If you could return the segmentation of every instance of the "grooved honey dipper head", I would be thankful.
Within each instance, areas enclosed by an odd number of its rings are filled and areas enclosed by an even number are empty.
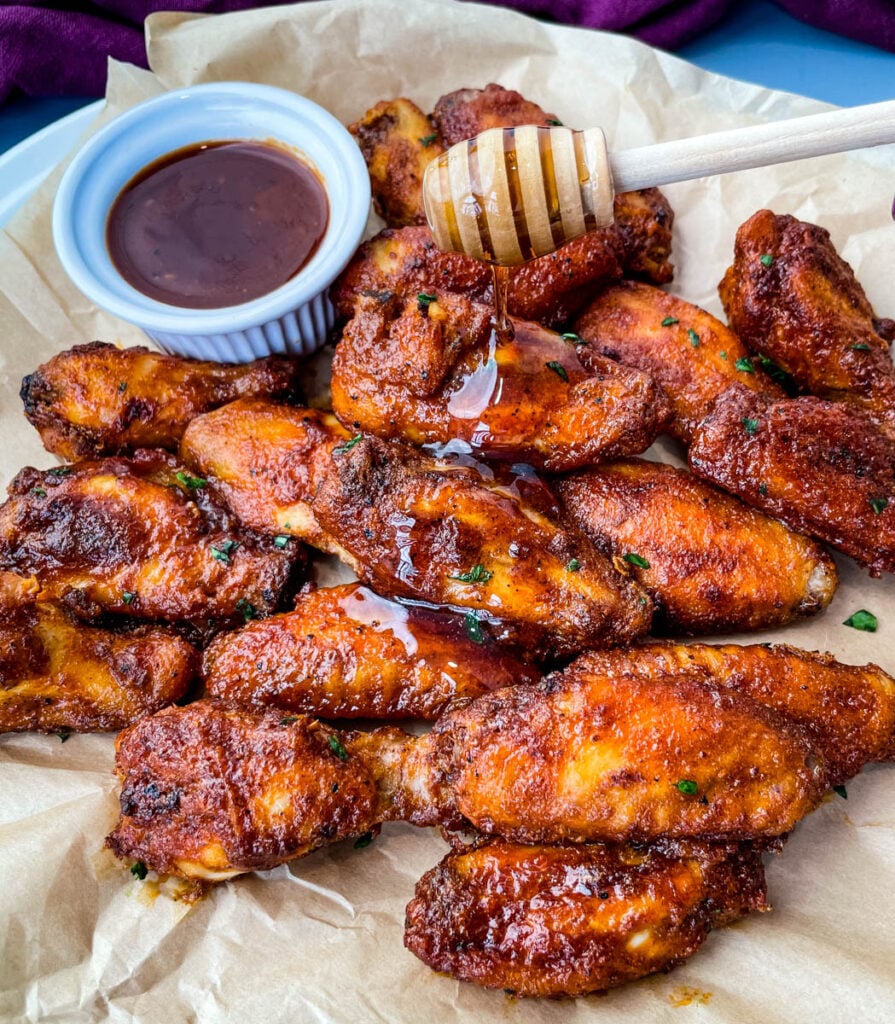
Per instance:
[[[511,267],[554,251],[565,243],[613,220],[613,188],[604,136],[599,127],[578,132],[565,127],[524,126],[489,129],[472,139],[457,144],[429,164],[423,179],[423,196],[426,216],[437,246],[444,251],[461,253],[488,262]]]

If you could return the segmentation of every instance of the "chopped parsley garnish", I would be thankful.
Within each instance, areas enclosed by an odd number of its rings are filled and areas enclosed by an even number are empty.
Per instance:
[[[347,761],[348,757],[348,754],[345,748],[340,741],[335,735],[330,735],[328,738],[328,744],[333,753],[342,761]]]
[[[124,591],[122,594],[122,600],[125,605],[131,605],[135,599],[136,595],[134,592]]]
[[[417,293],[417,302],[419,307],[424,308],[428,308],[429,305],[437,301],[437,295],[429,293]]]
[[[286,547],[289,541],[289,536],[285,535],[277,535],[274,539],[274,545],[278,548],[282,549]]]
[[[630,552],[623,555],[623,560],[639,568],[648,569],[650,565],[649,561],[638,554]]]
[[[765,253],[760,256],[760,262],[766,267],[770,267],[773,262],[773,256],[769,254]]]
[[[67,466],[60,466],[48,470],[47,473],[54,477],[65,477],[71,473],[71,467]]]
[[[576,558],[572,558],[566,565],[566,569],[570,572],[575,572],[579,571],[581,565],[580,561]]]
[[[681,779],[676,784],[676,788],[682,793],[688,795],[696,795],[698,791],[698,786],[696,781],[688,779]]]
[[[746,432],[749,436],[753,436],[757,433],[758,427],[758,420],[753,418],[743,417],[742,422]]]
[[[735,365],[736,370],[752,374],[755,372],[753,363],[750,358],[744,357],[736,360]]]
[[[671,316],[666,316],[661,322],[661,327],[666,327],[671,326],[678,323],[679,319],[675,317]]]
[[[363,434],[358,433],[343,444],[333,449],[333,455],[341,455],[347,453],[361,441]]]
[[[561,120],[554,118],[550,118],[552,119],[547,119],[546,124],[549,126],[563,126],[563,122]]]
[[[571,332],[566,332],[561,335],[562,338],[568,341],[573,342],[576,347],[581,346],[589,345],[589,342],[585,339],[581,338],[577,333]]]
[[[230,555],[241,545],[239,541],[228,540],[216,546],[212,545],[210,549],[212,557],[226,565],[231,564]]]
[[[236,603],[236,608],[242,615],[245,622],[259,618],[259,611],[245,598],[240,598]]]
[[[207,486],[207,480],[202,478],[194,477],[182,471],[176,472],[176,478],[180,484],[190,490],[196,490]]]
[[[423,147],[427,148],[438,139],[438,132],[434,132],[430,134],[420,138],[418,140]]]
[[[844,785],[838,785],[832,787],[833,791],[842,798],[847,800],[848,796],[846,788]]]
[[[355,849],[361,849],[370,845],[373,840],[373,836],[372,832],[367,832],[357,838],[357,839],[353,845]]]
[[[760,482],[758,488],[759,494],[764,497],[768,495],[768,486],[765,482]]]
[[[145,864],[141,861],[136,861],[130,868],[131,873],[137,880],[145,880],[148,870]]]
[[[725,351],[721,351],[720,354],[720,358],[725,361],[727,361],[728,357],[727,352]]]
[[[126,391],[128,386],[126,381],[121,381],[118,386],[118,392],[123,393]]]
[[[863,351],[870,351],[870,345],[863,343],[855,343],[848,346],[850,350]]]
[[[31,489],[31,493],[40,498],[43,498],[47,496],[46,490],[41,487],[36,486]]]
[[[785,386],[789,386],[792,382],[792,378],[790,374],[781,368],[775,361],[764,355],[757,355],[756,359],[760,368],[773,380]]]
[[[482,564],[476,564],[468,572],[449,577],[450,579],[459,581],[465,583],[472,583],[487,582],[494,574],[490,571],[486,570]]]
[[[884,497],[880,497],[876,498],[870,498],[869,503],[872,509],[875,514],[880,514],[885,510],[888,505],[888,499]]]
[[[552,371],[565,382],[569,381],[568,373],[562,365],[562,364],[554,360],[545,362],[545,366]]]
[[[700,341],[699,336],[696,331],[690,328],[687,332],[691,344],[694,348],[699,346]]]
[[[61,743],[65,743],[69,738],[71,734],[68,730],[62,730],[57,733]]]
[[[292,715],[288,715],[280,719],[279,725],[284,726],[292,724],[298,720],[298,716]]]
[[[474,613],[470,612],[464,615],[464,625],[469,639],[478,644],[482,644],[484,640],[479,620]]]
[[[868,632],[876,632],[878,625],[878,621],[876,616],[872,613],[864,609],[861,609],[852,614],[848,619],[844,620],[843,624],[855,629]]]

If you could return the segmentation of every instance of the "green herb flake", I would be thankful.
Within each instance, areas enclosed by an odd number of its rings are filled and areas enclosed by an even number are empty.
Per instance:
[[[572,558],[566,565],[566,569],[570,572],[576,572],[580,570],[581,565],[580,561],[576,558]]]
[[[121,381],[118,386],[118,392],[122,394],[126,391],[128,386],[126,381]]]
[[[876,616],[865,609],[860,609],[847,618],[842,624],[861,631],[870,632],[876,632],[878,625],[878,621]]]
[[[45,489],[41,487],[36,486],[31,489],[31,493],[39,498],[43,498],[47,496],[47,493]]]
[[[228,540],[216,546],[211,546],[210,550],[212,557],[226,565],[231,565],[231,560],[230,556],[240,545],[239,541]]]
[[[875,498],[870,498],[869,503],[874,513],[878,515],[882,513],[888,506],[888,499],[884,497],[877,497]]]
[[[477,617],[474,613],[470,612],[464,615],[464,626],[469,639],[478,644],[483,644],[484,639],[480,623]]]
[[[758,355],[755,358],[760,368],[773,380],[785,386],[789,386],[793,383],[791,375],[780,367],[775,361],[764,355]]]
[[[849,349],[857,351],[869,351],[871,347],[865,343],[855,343],[848,346]]]
[[[568,383],[569,379],[568,374],[562,364],[554,360],[545,362],[545,366],[552,371],[565,382]]]
[[[744,357],[736,360],[735,365],[736,370],[754,375],[755,370],[751,359]]]
[[[361,441],[363,434],[358,433],[343,444],[333,449],[333,455],[341,455],[347,453]]]
[[[679,323],[679,319],[675,317],[671,316],[666,316],[661,322],[661,327],[668,327]]]
[[[428,148],[430,146],[437,140],[438,136],[437,132],[432,133],[418,139],[420,143],[424,148]]]
[[[69,738],[71,734],[70,731],[62,730],[57,733],[61,743],[65,743]]]
[[[623,560],[634,566],[644,569],[648,569],[650,565],[649,561],[645,558],[633,552],[629,552],[623,556]]]
[[[699,346],[700,342],[699,336],[696,331],[690,328],[687,332],[691,344],[694,348]]]
[[[287,545],[290,539],[290,537],[286,535],[279,535],[275,537],[273,542],[276,547],[280,549],[284,549]]]
[[[767,496],[768,492],[768,486],[765,482],[760,482],[758,488],[759,494],[763,497]]]
[[[747,417],[743,417],[742,423],[748,436],[754,436],[757,432],[759,423],[757,419]]]
[[[476,564],[468,572],[449,577],[450,579],[459,581],[465,583],[484,583],[492,578],[493,573],[485,569],[482,564]]]
[[[292,724],[298,721],[298,716],[292,715],[288,715],[280,719],[279,724],[280,726],[284,726]]]
[[[370,845],[373,840],[373,836],[372,832],[367,832],[357,838],[357,839],[353,845],[355,849],[361,849]]]
[[[563,126],[563,122],[560,120],[555,118],[551,118],[546,120],[546,125],[553,127],[559,127]]]
[[[676,784],[676,788],[682,793],[686,795],[696,795],[698,791],[698,786],[696,781],[689,779],[681,779]]]
[[[48,475],[58,478],[68,476],[71,472],[71,466],[61,466],[50,469],[47,471]]]
[[[130,873],[137,879],[141,881],[146,879],[148,870],[145,864],[141,861],[136,861],[130,868]]]
[[[773,262],[773,256],[769,254],[765,253],[760,256],[760,262],[766,267],[770,267]]]
[[[419,307],[426,308],[431,304],[437,302],[437,295],[430,293],[417,293],[417,302]]]
[[[176,472],[176,479],[181,485],[189,490],[196,490],[207,486],[207,480],[202,478],[194,477],[182,471]]]
[[[589,345],[589,342],[576,333],[572,332],[566,332],[561,335],[562,339],[572,342],[577,347]]]
[[[124,604],[130,606],[136,598],[136,592],[124,591],[122,594],[122,600]]]
[[[720,358],[725,361],[727,361],[728,357],[728,355],[726,351],[721,351],[720,354]]]
[[[348,760],[348,754],[345,748],[340,741],[335,735],[330,735],[328,738],[328,743],[331,750],[340,760],[344,762]]]
[[[843,785],[832,786],[833,791],[843,799],[848,799],[847,788]]]
[[[236,603],[236,610],[241,613],[245,622],[259,618],[259,613],[256,607],[244,598],[240,598]]]

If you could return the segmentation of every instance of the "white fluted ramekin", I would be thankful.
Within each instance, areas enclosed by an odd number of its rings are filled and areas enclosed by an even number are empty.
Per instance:
[[[354,253],[366,225],[370,203],[370,182],[364,160],[353,138],[336,118],[313,102],[286,90],[250,83],[231,82],[202,85],[171,92],[131,108],[92,136],[71,162],[60,183],[53,208],[53,236],[58,255],[75,285],[96,305],[141,328],[168,352],[226,362],[243,362],[274,353],[307,354],[322,346],[335,319],[327,290]],[[229,140],[277,141],[300,152],[319,173],[329,199],[327,230],[310,261],[290,281],[264,296],[239,305],[217,309],[186,309],[163,303],[144,295],[125,281],[111,261],[105,240],[108,212],[120,192],[143,168],[169,153],[197,143]]]

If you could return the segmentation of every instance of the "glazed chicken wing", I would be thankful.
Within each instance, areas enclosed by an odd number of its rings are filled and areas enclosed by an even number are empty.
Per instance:
[[[38,581],[0,572],[0,732],[21,731],[64,732],[88,732],[119,729],[183,697],[197,667],[197,653],[192,646],[169,630],[145,626],[118,632],[81,624],[59,603],[42,599]]]
[[[711,486],[686,471],[640,459],[629,459],[568,475],[554,484],[571,522],[589,536],[601,551],[630,565],[632,574],[654,599],[661,628],[693,634],[761,629],[785,624],[797,616],[817,613],[830,603],[838,582],[835,563],[819,544]]]
[[[582,368],[573,343],[534,323],[516,321],[514,339],[497,339],[491,324],[491,310],[458,295],[442,293],[425,301],[362,297],[337,346],[332,373],[332,408],[345,426],[420,444],[462,439],[487,457],[507,459],[558,472],[645,450],[669,418],[665,398],[647,375],[605,359],[591,359],[589,373]]]
[[[697,428],[688,456],[693,472],[738,496],[747,503],[784,521],[792,528],[829,543],[879,575],[882,571],[895,572],[895,443],[885,438],[861,412],[814,397],[774,401],[740,387],[733,387],[716,401],[710,416]]]
[[[202,672],[207,694],[236,703],[267,706],[329,718],[437,718],[453,701],[474,698],[499,687],[536,682],[541,673],[492,642],[475,643],[468,635],[461,618],[417,606],[405,606],[384,598],[357,583],[328,589],[311,590],[300,595],[292,612],[249,624],[240,631],[219,635],[205,652]]]
[[[368,166],[375,209],[391,228],[426,223],[422,200],[422,178],[427,164],[446,150],[432,121],[410,100],[404,97],[388,101],[381,101],[365,113],[361,119],[349,126],[349,130],[355,137]]]
[[[659,847],[603,846],[525,846],[497,840],[485,846],[450,853],[420,880],[406,913],[404,945],[434,970],[489,988],[501,988],[519,996],[578,996],[607,989],[681,963],[699,948],[710,931],[753,911],[768,911],[761,855],[747,846],[668,843]]]
[[[707,413],[714,399],[735,382],[774,397],[783,396],[781,388],[763,372],[734,334],[706,311],[649,285],[624,280],[602,291],[575,322],[575,332],[588,344],[578,347],[581,360],[586,368],[595,357],[606,356],[649,373],[665,392],[672,407],[671,433],[686,443],[691,440],[694,429]]]
[[[236,623],[249,616],[273,611],[301,556],[300,545],[284,537],[282,542],[247,531],[210,498],[203,479],[190,475],[174,457],[157,450],[140,450],[131,458],[109,458],[43,471],[27,468],[12,481],[9,500],[0,508],[0,568],[37,577],[47,599],[61,599],[86,618],[105,610],[142,619],[189,622],[202,627],[218,620]]]
[[[647,631],[652,609],[648,597],[580,535],[561,529],[536,508],[471,465],[430,456],[408,446],[357,434],[347,442],[305,411],[259,402],[239,402],[193,421],[184,438],[183,455],[190,465],[207,477],[235,515],[256,530],[294,535],[340,555],[379,594],[451,607],[465,614],[468,633],[476,643],[486,632],[521,646],[534,658],[568,655],[589,647],[631,640]]]
[[[27,418],[40,433],[45,449],[69,460],[127,452],[144,446],[176,450],[188,422],[195,416],[241,397],[268,396],[287,399],[295,394],[297,361],[272,356],[244,365],[231,366],[153,352],[140,346],[123,349],[101,342],[93,342],[59,353],[23,380],[21,394]]]
[[[875,665],[855,666],[842,664],[829,655],[803,651],[787,645],[723,645],[652,643],[629,649],[590,653],[589,664],[608,674],[633,675],[660,683],[676,677],[700,678],[708,685],[733,689],[770,708],[799,725],[825,759],[832,786],[854,777],[867,762],[895,760],[895,680]]]
[[[731,326],[749,348],[771,359],[791,375],[804,390],[831,400],[843,400],[865,411],[891,439],[895,440],[895,370],[888,346],[895,332],[895,323],[877,318],[850,266],[837,253],[826,229],[761,209],[737,230],[734,259],[718,288]]]
[[[549,126],[562,123],[554,115],[546,112],[538,105],[524,98],[520,93],[505,88],[495,83],[490,83],[483,89],[462,88],[442,96],[437,102],[432,116],[447,147],[473,137],[490,128],[506,128],[527,125]]]

